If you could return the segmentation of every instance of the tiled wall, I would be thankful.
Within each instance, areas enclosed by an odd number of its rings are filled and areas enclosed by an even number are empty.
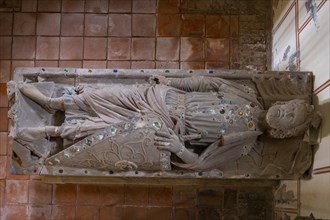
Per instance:
[[[330,2],[326,0],[282,0],[280,1],[274,1],[274,10],[275,14],[274,18],[273,37],[273,70],[288,70],[313,71],[315,76],[314,89],[314,104],[316,109],[322,113],[323,121],[321,132],[320,144],[315,148],[316,152],[313,170],[313,176],[311,180],[289,181],[283,181],[281,189],[284,189],[283,198],[277,200],[276,211],[278,219],[293,220],[297,215],[308,216],[312,213],[316,219],[330,219],[330,190],[329,186],[330,182],[330,135],[329,121],[330,111],[330,80],[329,76],[330,72],[329,64],[330,56],[330,48],[329,44],[330,34],[329,24]]]
[[[265,70],[270,66],[270,1],[264,0],[141,0],[0,0],[0,178],[0,219],[47,219],[51,218],[62,219],[116,219],[115,217],[127,219],[164,219],[223,219],[247,218],[253,216],[262,219],[269,219],[271,208],[269,192],[254,188],[247,189],[222,187],[213,188],[207,187],[155,186],[151,185],[139,186],[134,185],[106,186],[64,185],[50,185],[42,183],[37,176],[16,176],[11,174],[10,163],[11,153],[7,138],[8,133],[6,83],[13,78],[13,72],[16,67],[35,67],[120,68],[167,68],[199,69],[210,68]]]

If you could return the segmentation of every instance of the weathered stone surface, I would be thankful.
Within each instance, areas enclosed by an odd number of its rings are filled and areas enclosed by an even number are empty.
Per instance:
[[[239,0],[205,0],[201,1],[197,0],[184,0],[181,6],[181,10],[185,12],[197,12],[206,13],[215,12],[223,14],[231,14],[238,13],[239,11]]]

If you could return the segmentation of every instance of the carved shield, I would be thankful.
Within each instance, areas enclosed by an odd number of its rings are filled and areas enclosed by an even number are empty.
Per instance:
[[[165,130],[167,129],[163,122],[159,118],[142,117],[127,122],[113,125],[106,128],[101,131],[89,136],[46,160],[44,165],[92,169],[103,171],[117,171],[140,170],[152,171],[167,170],[171,170],[170,161],[170,152],[160,151],[154,146],[154,138],[156,130]]]

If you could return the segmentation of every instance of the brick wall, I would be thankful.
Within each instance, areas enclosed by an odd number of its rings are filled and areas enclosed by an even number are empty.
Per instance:
[[[270,62],[270,26],[270,1],[266,0],[142,0],[135,1],[127,0],[1,0],[0,5],[0,187],[0,216],[4,219],[45,219],[49,218],[66,219],[114,219],[114,215],[126,219],[161,219],[196,219],[231,219],[255,217],[259,219],[267,219],[271,212],[271,207],[268,203],[271,199],[269,187],[263,191],[252,187],[245,191],[242,187],[201,187],[138,185],[95,186],[77,185],[52,185],[42,183],[38,176],[15,176],[10,173],[10,159],[11,153],[7,138],[8,133],[6,83],[13,78],[13,70],[17,67],[34,67],[121,68],[155,68],[214,69],[218,68],[233,69],[266,70]]]

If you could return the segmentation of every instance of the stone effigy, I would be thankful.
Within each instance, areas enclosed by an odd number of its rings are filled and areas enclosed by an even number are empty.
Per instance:
[[[311,104],[312,82],[312,73],[255,73],[240,71],[226,71],[144,70],[105,70],[25,68],[16,70],[17,80],[8,84],[9,96],[12,104],[10,114],[12,121],[10,136],[13,142],[13,166],[16,173],[62,176],[157,176],[179,178],[203,177],[208,178],[249,178],[294,179],[308,176],[313,161],[313,150],[320,121],[320,117]]]

